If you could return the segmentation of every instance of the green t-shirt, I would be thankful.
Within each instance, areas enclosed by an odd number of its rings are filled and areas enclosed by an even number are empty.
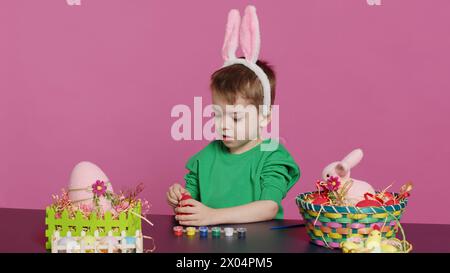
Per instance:
[[[193,198],[212,208],[221,208],[232,207],[247,204],[259,200],[273,200],[278,204],[279,209],[275,219],[283,219],[283,210],[281,202],[291,187],[296,183],[300,176],[300,171],[298,165],[280,142],[277,149],[273,151],[261,151],[260,143],[250,150],[240,154],[231,154],[226,146],[219,139],[210,143],[202,150],[189,159],[186,166],[189,172],[185,175],[186,188],[191,194]],[[268,143],[271,139],[265,139],[263,143]]]

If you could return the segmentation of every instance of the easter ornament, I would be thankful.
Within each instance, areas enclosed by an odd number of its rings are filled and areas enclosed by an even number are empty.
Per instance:
[[[353,237],[346,240],[341,243],[341,248],[344,253],[406,253],[411,252],[412,246],[409,242],[404,239],[400,240],[396,238],[387,239],[382,237],[381,229],[378,225],[374,225],[367,238]]]
[[[153,240],[153,249],[145,250],[150,252],[154,251],[155,245],[152,237],[141,234],[142,229],[141,220],[153,225],[145,216],[149,212],[150,205],[148,201],[137,197],[145,189],[142,183],[138,184],[135,189],[115,193],[107,176],[97,165],[87,161],[77,164],[72,171],[68,189],[62,189],[62,195],[52,195],[53,201],[51,205],[46,208],[46,229],[45,233],[47,238],[46,248],[58,251],[72,252],[76,251],[84,253],[93,252],[112,252],[110,245],[116,245],[119,239],[126,245],[129,240],[134,240],[138,248],[143,238]],[[57,237],[58,240],[56,244],[52,241]],[[128,251],[124,246],[122,246],[121,250]],[[71,234],[77,235],[71,238]],[[74,237],[78,238],[74,242]]]
[[[331,163],[323,169],[322,174],[322,178],[326,181],[334,177],[339,179],[343,183],[351,184],[347,191],[345,195],[345,202],[355,206],[360,200],[365,200],[364,195],[366,193],[375,194],[373,187],[368,183],[364,181],[354,179],[350,177],[350,172],[352,168],[359,164],[363,157],[363,153],[361,149],[356,149],[349,153],[346,157],[340,161],[336,161]]]
[[[80,204],[92,207],[100,207],[103,211],[107,211],[111,210],[111,201],[107,199],[113,191],[112,185],[104,172],[96,165],[90,162],[83,161],[77,164],[71,172],[68,190],[68,198],[75,204]]]

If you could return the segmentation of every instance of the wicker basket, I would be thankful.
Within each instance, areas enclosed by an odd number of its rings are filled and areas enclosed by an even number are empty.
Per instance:
[[[306,230],[312,242],[320,246],[324,246],[332,248],[339,248],[341,242],[349,238],[356,237],[367,238],[374,225],[379,225],[383,238],[395,238],[398,230],[398,224],[406,207],[408,200],[404,199],[399,202],[399,204],[379,207],[365,207],[343,206],[321,205],[315,205],[309,202],[305,201],[305,197],[310,194],[316,192],[308,192],[297,195],[296,202],[300,212],[305,221]],[[398,196],[395,192],[391,194]]]

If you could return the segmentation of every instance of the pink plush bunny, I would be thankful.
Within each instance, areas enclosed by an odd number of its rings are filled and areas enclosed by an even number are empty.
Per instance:
[[[350,177],[350,170],[358,164],[361,160],[363,156],[363,153],[361,149],[355,149],[342,160],[334,162],[325,167],[322,173],[322,177],[326,182],[331,176],[338,177],[341,182],[344,183],[351,179],[353,183],[346,196],[346,202],[352,205],[356,205],[359,201],[364,200],[364,194],[367,193],[375,194],[373,187],[369,183],[351,178]]]

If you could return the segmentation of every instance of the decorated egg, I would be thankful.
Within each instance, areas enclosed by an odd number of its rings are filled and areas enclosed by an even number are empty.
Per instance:
[[[324,195],[317,192],[312,194],[311,193],[310,199],[309,199],[312,204],[316,205],[320,205],[328,203],[329,201],[328,197],[327,197]]]
[[[321,196],[319,196],[315,198],[312,202],[312,204],[319,205],[325,204],[329,202],[329,199],[325,197]]]
[[[192,199],[191,195],[188,193],[182,193],[181,201],[182,199],[182,201],[185,200]]]
[[[96,165],[90,162],[85,161],[77,164],[72,171],[70,178],[68,197],[75,204],[85,204],[93,207],[95,205],[93,200],[94,194],[99,195],[99,204],[105,212],[111,210],[111,202],[105,198],[105,192],[108,191],[113,192],[112,184],[108,183],[109,180],[105,173]]]
[[[191,195],[188,193],[182,193],[181,199],[180,201],[192,199]],[[189,213],[177,213],[177,215],[189,215]],[[181,206],[179,202],[178,208],[179,207],[183,207],[185,206]],[[191,205],[184,205],[187,206],[193,206]]]
[[[356,204],[356,207],[372,207],[370,206],[377,207],[382,206],[382,204],[378,201],[374,200],[370,200],[366,199],[361,201]]]
[[[366,192],[364,195],[364,200],[358,202],[355,206],[358,207],[377,207],[382,206],[383,202],[384,201],[380,198],[369,192]]]
[[[307,196],[307,198],[306,201],[316,205],[319,205],[324,204],[329,202],[329,200],[326,196],[321,193],[317,192],[315,192]]]

